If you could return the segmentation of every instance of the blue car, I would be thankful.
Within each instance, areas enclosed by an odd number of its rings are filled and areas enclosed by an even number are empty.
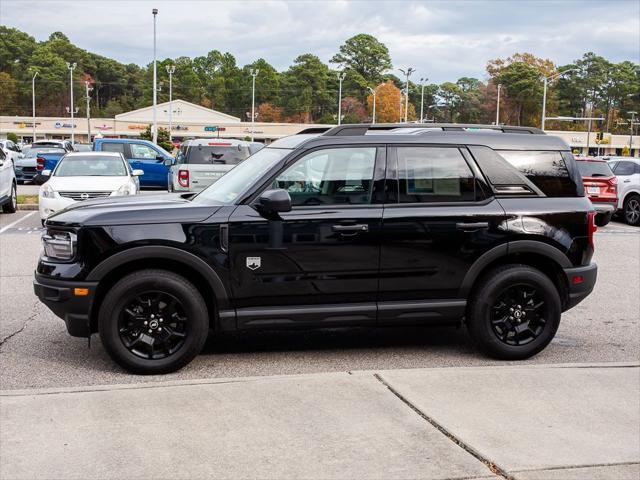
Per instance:
[[[129,163],[132,169],[139,169],[144,171],[144,175],[140,176],[140,185],[143,187],[158,187],[167,188],[168,184],[168,178],[169,166],[174,160],[171,154],[158,145],[146,140],[114,138],[95,138],[93,145],[93,151],[109,151],[122,153]]]

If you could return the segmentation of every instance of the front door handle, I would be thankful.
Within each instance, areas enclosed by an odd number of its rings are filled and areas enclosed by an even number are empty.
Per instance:
[[[630,183],[630,181],[628,178],[627,180],[623,180],[623,183]]]
[[[469,231],[473,231],[481,229],[488,228],[490,223],[486,222],[476,222],[474,223],[456,223],[456,228],[460,230]]]
[[[332,225],[332,231],[340,233],[353,234],[361,232],[368,232],[370,227],[366,224],[355,224],[353,225]]]

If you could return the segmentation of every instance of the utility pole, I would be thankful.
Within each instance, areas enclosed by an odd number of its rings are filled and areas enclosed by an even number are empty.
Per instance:
[[[259,73],[259,69],[255,69],[251,68],[250,73],[252,77],[252,98],[251,121],[251,141],[254,142],[254,134],[255,112],[255,86],[256,78]]]
[[[93,89],[93,88],[89,86],[89,82],[85,80],[86,94],[86,108],[87,124],[88,138],[88,142],[91,143],[91,137],[90,116],[90,93]]]
[[[153,143],[157,143],[158,134],[157,115],[157,72],[156,49],[156,19],[158,12],[157,8],[152,9],[153,19],[153,136],[152,134]]]
[[[172,86],[172,76],[175,71],[175,65],[166,65],[166,69],[169,75],[169,140],[171,144],[172,142]]]
[[[425,82],[428,81],[428,78],[422,78],[420,79],[421,87],[421,95],[420,116],[420,123],[423,123],[424,119],[424,94]]]
[[[339,72],[337,77],[339,81],[339,88],[338,109],[338,125],[341,125],[341,103],[342,87],[342,83],[346,75],[346,72]]]
[[[405,70],[401,69],[398,70],[401,72],[405,75],[406,79],[405,94],[405,106],[404,119],[404,123],[408,123],[408,109],[409,87],[409,78],[411,74],[416,70],[411,67],[410,67]]]
[[[372,119],[372,124],[375,124],[376,114],[376,91],[374,88],[368,87],[367,87],[370,92],[372,93],[373,97]]]
[[[548,77],[543,77],[543,100],[542,109],[541,128],[544,132],[545,129],[546,115],[546,101],[548,84],[558,78],[570,72],[579,70],[576,68],[571,68],[555,74]]]
[[[76,113],[74,110],[74,105],[73,82],[73,71],[78,64],[74,62],[72,65],[70,62],[66,62],[67,67],[70,72],[70,107],[69,111],[71,116],[71,143],[75,145],[75,135],[74,114]]]
[[[36,124],[35,101],[35,79],[39,72],[35,69],[32,79],[32,131],[33,129],[32,138],[33,136],[32,142],[36,142]]]
[[[630,125],[629,149],[629,151],[630,156],[633,156],[632,150],[633,146],[632,147],[633,139],[633,132],[635,116],[638,112],[636,111],[630,111],[627,113],[631,114]]]
[[[499,121],[500,115],[500,96],[502,84],[498,84],[497,87],[497,103],[496,116],[496,120],[495,122],[496,126],[500,124],[500,119]]]

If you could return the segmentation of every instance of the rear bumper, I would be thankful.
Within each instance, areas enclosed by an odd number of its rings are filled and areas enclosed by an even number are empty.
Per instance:
[[[88,337],[91,332],[90,321],[90,313],[98,282],[84,282],[59,280],[36,274],[33,284],[35,294],[55,315],[64,320],[69,334],[76,337]],[[83,296],[78,296],[73,293],[76,288],[87,288],[90,294]]]
[[[597,277],[597,264],[593,263],[587,266],[563,269],[567,279],[567,283],[569,287],[569,292],[567,304],[565,306],[564,311],[574,307],[587,297],[594,289]]]
[[[606,225],[611,219],[616,210],[617,206],[617,201],[613,202],[591,202],[596,212],[596,224],[599,226]]]

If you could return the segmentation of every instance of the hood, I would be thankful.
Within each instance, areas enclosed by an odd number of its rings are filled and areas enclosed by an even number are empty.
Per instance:
[[[128,176],[71,176],[67,177],[53,176],[47,182],[53,190],[58,191],[90,192],[95,191],[115,191],[123,185],[131,181]]]
[[[193,203],[188,200],[193,194],[162,193],[155,195],[140,195],[112,197],[78,202],[51,216],[46,220],[46,225],[86,226],[137,225],[165,223],[197,223],[205,220],[218,210],[222,204],[212,204],[206,205]]]

